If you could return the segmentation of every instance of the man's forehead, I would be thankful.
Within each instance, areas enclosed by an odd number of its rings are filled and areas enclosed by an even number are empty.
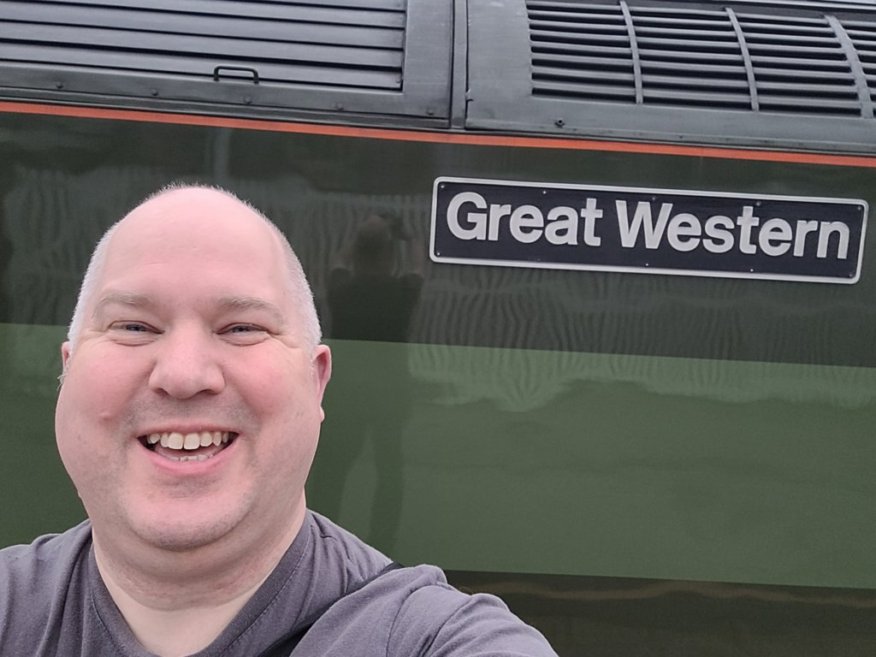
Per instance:
[[[255,234],[267,228],[267,224],[253,209],[237,199],[227,194],[209,189],[189,188],[165,192],[146,201],[126,215],[119,224],[118,231],[148,231],[152,229],[166,229],[169,225],[183,228],[187,225],[209,225],[217,230],[234,230],[245,231],[250,230]]]
[[[168,192],[147,201],[133,210],[116,226],[108,244],[107,257],[110,261],[121,259],[126,260],[140,256],[148,257],[172,249],[196,254],[208,249],[223,249],[243,255],[247,252],[255,252],[257,258],[267,263],[273,263],[273,257],[282,256],[279,241],[268,222],[251,208],[240,201],[223,193],[205,189],[181,189]]]
[[[133,296],[148,291],[141,287],[149,282],[176,280],[179,284],[197,288],[201,282],[226,285],[230,294],[245,298],[255,290],[262,290],[255,296],[270,297],[283,296],[288,287],[288,277],[282,248],[279,240],[267,221],[245,204],[223,193],[202,189],[180,189],[165,193],[146,202],[131,212],[117,225],[108,242],[104,262],[99,275],[98,297],[102,298],[107,289],[116,289]]]
[[[257,214],[250,206],[231,194],[223,191],[204,187],[180,187],[160,192],[152,196],[133,209],[128,215],[152,212],[158,212],[164,209],[184,209],[195,212],[198,208],[218,208],[236,209],[242,212],[253,214]]]

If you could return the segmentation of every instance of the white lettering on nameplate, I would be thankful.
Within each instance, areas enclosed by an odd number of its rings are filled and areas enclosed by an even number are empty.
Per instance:
[[[728,277],[737,277],[841,283],[853,283],[859,280],[868,208],[864,200],[756,195],[631,188],[528,183],[439,177],[434,184],[430,254],[433,261],[448,263]]]

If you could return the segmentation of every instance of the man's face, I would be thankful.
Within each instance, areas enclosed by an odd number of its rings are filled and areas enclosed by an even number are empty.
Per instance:
[[[106,264],[86,305],[83,326],[71,354],[68,343],[61,349],[66,372],[56,411],[56,433],[60,454],[93,523],[96,536],[110,537],[121,544],[145,544],[176,550],[195,548],[222,540],[262,540],[288,526],[303,509],[303,486],[315,451],[322,416],[321,399],[331,369],[327,347],[313,347],[304,342],[300,316],[291,303],[283,253],[275,236],[245,207],[217,193],[203,190],[178,190],[152,200],[128,216],[110,240]]]

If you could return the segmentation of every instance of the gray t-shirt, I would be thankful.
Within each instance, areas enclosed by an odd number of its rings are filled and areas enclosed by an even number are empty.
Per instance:
[[[292,654],[296,657],[524,657],[556,657],[544,637],[511,614],[500,600],[490,595],[466,595],[448,585],[441,570],[427,565],[389,571],[348,595],[344,595],[381,571],[390,560],[320,515],[309,513],[296,539],[274,571],[215,641],[195,656],[200,657],[256,657],[274,641],[324,607],[331,605],[304,637]],[[135,639],[100,578],[93,556],[90,525],[87,521],[62,534],[42,537],[32,544],[0,550],[0,652],[1,656],[118,657],[151,657]]]

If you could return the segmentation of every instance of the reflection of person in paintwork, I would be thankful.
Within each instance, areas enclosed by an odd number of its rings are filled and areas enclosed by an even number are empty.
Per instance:
[[[399,218],[389,215],[371,214],[359,227],[353,241],[342,250],[333,266],[329,283],[329,301],[331,312],[332,338],[406,342],[411,318],[422,285],[424,256],[420,245],[405,232]]]
[[[328,294],[332,339],[367,341],[346,353],[344,361],[336,370],[331,395],[327,401],[329,408],[336,403],[338,407],[331,415],[317,465],[312,491],[322,511],[334,518],[339,517],[344,493],[344,481],[369,438],[372,445],[377,476],[369,540],[383,549],[391,549],[394,545],[401,514],[403,483],[402,434],[411,406],[411,383],[405,346],[413,313],[422,287],[424,258],[421,245],[405,231],[399,218],[386,214],[371,214],[358,226],[353,240],[343,248],[337,257],[329,277]],[[375,340],[386,344],[374,345]]]
[[[321,401],[331,368],[330,352],[321,342],[312,298],[299,264],[282,234],[263,217],[228,193],[204,188],[173,188],[152,197],[109,230],[93,254],[62,354],[64,372],[55,416],[59,452],[90,519],[64,533],[0,551],[0,655],[52,655],[100,657],[290,655],[292,638],[316,619],[293,653],[300,656],[349,655],[553,655],[541,636],[517,620],[494,597],[465,595],[445,585],[441,571],[427,566],[384,571],[389,559],[305,507],[304,487],[323,417]]]

